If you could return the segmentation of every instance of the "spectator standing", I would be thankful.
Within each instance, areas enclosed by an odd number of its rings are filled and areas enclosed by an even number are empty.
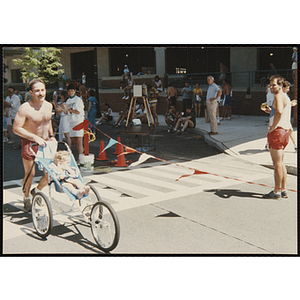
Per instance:
[[[162,81],[159,77],[160,76],[156,75],[154,81],[155,86],[154,86],[158,92],[163,92],[163,88]]]
[[[272,107],[275,96],[274,95],[271,91],[270,86],[270,84],[269,84],[266,89],[266,101],[268,106],[271,107]]]
[[[66,91],[61,91],[60,93],[60,97],[62,101],[60,103],[56,102],[53,102],[55,109],[56,113],[60,116],[59,129],[59,141],[63,140],[62,134],[65,138],[67,143],[71,150],[71,148],[72,144],[71,139],[69,134],[71,130],[70,121],[70,115],[68,111],[68,106],[67,108],[66,102],[68,98],[68,92]]]
[[[3,136],[4,134],[3,141],[4,143],[9,141],[8,137],[7,136],[7,119],[9,116],[9,108],[4,106],[3,109]],[[5,100],[6,99],[3,99],[3,103]]]
[[[167,96],[168,104],[168,108],[169,110],[171,106],[174,106],[176,109],[176,100],[178,96],[178,92],[176,88],[175,88],[171,82],[168,83]]]
[[[128,76],[128,83],[126,87],[124,89],[124,95],[122,99],[123,100],[128,100],[130,96],[130,91],[133,87],[134,83],[134,81],[130,73]]]
[[[91,125],[89,125],[93,133],[96,133],[96,122],[95,120],[97,111],[96,107],[97,103],[97,99],[95,98],[95,94],[96,94],[94,90],[89,90],[88,94],[89,96],[88,100],[87,101],[87,117]]]
[[[25,102],[30,101],[28,100],[32,100],[32,96],[29,91],[29,88],[27,87],[25,95]]]
[[[183,94],[183,112],[185,112],[187,106],[192,107],[192,99],[193,91],[189,84],[189,82],[186,82],[185,85],[186,86],[182,89],[181,94]]]
[[[223,85],[223,83],[226,77],[226,72],[228,72],[228,68],[221,62],[220,63],[220,74],[219,81],[220,85]]]
[[[265,198],[274,199],[283,198],[287,198],[286,186],[287,176],[287,171],[284,162],[284,151],[289,141],[289,135],[291,111],[291,102],[287,95],[282,91],[283,83],[283,79],[280,75],[275,75],[270,78],[270,85],[271,91],[275,96],[275,97],[271,111],[269,125],[269,131],[267,136],[268,140],[270,154],[272,159],[274,168],[274,172],[275,188],[269,193],[262,196]]]
[[[70,83],[67,88],[68,93],[69,97],[67,101],[66,102],[67,108],[70,115],[70,123],[71,129],[70,136],[72,143],[75,147],[78,154],[78,155],[83,153],[83,136],[84,134],[83,129],[79,130],[73,130],[74,127],[84,121],[84,105],[82,99],[77,96],[76,93],[76,86],[72,83]]]
[[[200,117],[201,107],[201,97],[203,93],[202,89],[199,86],[199,84],[196,84],[195,89],[193,91],[194,95],[194,99],[195,111],[196,117]]]
[[[285,93],[291,102],[289,95],[288,97],[288,94],[289,90],[290,92],[290,88],[291,84],[287,81],[283,81],[283,88],[282,86],[283,93]],[[294,136],[293,128],[291,124],[290,125],[289,132],[291,140],[292,140],[295,150],[297,150],[297,146]],[[293,106],[297,105],[294,99],[291,103],[291,106]]]
[[[79,90],[79,95],[81,96],[78,96],[82,99],[84,106],[84,118],[87,119],[87,103],[88,93],[87,89],[85,85],[80,85]]]
[[[212,76],[208,76],[207,78],[207,82],[209,86],[206,97],[206,101],[207,111],[209,116],[210,122],[210,128],[211,130],[209,134],[214,135],[218,134],[217,117],[216,118],[217,110],[217,102],[216,100],[220,97],[222,93],[220,89],[214,82],[214,77]]]
[[[82,80],[81,81],[82,85],[86,86],[86,79],[87,79],[85,74],[83,71],[82,76]]]
[[[293,50],[292,58],[292,62],[293,78],[294,83],[295,81],[295,73],[297,69],[297,60],[298,56],[297,52],[298,48],[296,47],[294,47]]]
[[[155,89],[157,88],[152,87],[149,92],[150,95],[149,100],[149,104],[151,111],[152,114],[154,119],[154,124],[157,125],[159,124],[158,120],[158,116],[156,110],[157,105],[159,96],[160,96],[159,92]]]
[[[10,144],[14,143],[14,137],[12,129],[14,122],[14,120],[21,105],[20,99],[14,92],[14,88],[9,86],[8,91],[8,95],[4,101],[4,105],[9,108],[8,116],[7,121],[7,130],[9,135],[10,141],[6,143]],[[18,137],[18,144],[14,145],[14,149],[20,149],[21,147],[21,139],[22,138]]]
[[[21,105],[23,103],[23,99],[18,90],[15,90],[15,95],[17,95],[19,97]]]
[[[231,96],[232,88],[230,84],[225,80],[224,81],[223,89],[224,97],[224,102],[223,106],[222,115],[220,119],[221,120],[225,119],[230,120],[231,120],[232,109],[231,108]]]

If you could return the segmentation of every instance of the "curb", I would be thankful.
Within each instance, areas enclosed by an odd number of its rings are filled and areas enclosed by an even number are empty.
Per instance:
[[[238,153],[234,152],[223,143],[212,138],[207,131],[202,130],[198,128],[195,129],[199,132],[199,134],[203,135],[204,139],[206,143],[222,152],[232,156],[237,157],[239,156]],[[290,165],[286,165],[287,173],[290,175],[298,176],[296,175],[298,175],[297,168],[297,167]],[[262,166],[270,169],[274,169],[273,165],[271,165],[259,164]]]

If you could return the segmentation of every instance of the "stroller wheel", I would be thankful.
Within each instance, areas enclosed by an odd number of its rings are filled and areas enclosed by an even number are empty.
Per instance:
[[[33,224],[35,229],[37,233],[40,237],[45,238],[50,234],[52,229],[53,223],[52,208],[47,196],[41,192],[37,192],[33,198],[32,203],[32,208],[31,208]]]
[[[91,222],[91,230],[94,238],[98,246],[101,250],[105,252],[109,252],[113,250],[117,245],[119,241],[120,233],[120,227],[118,218],[114,210],[111,205],[103,201],[98,201],[100,202],[95,203],[92,209],[90,218]]]

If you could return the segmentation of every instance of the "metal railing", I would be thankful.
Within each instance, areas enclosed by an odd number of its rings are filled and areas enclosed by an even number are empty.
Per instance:
[[[271,75],[278,74],[283,77],[291,83],[293,83],[293,75],[291,69],[283,69],[272,72],[269,70],[244,71],[230,72],[225,72],[226,80],[234,87],[241,87],[250,88],[256,86],[265,86],[269,83],[269,79]],[[172,74],[168,75],[168,81],[171,81],[176,88],[180,88],[184,86],[185,82],[187,81],[193,86],[197,83],[201,86],[207,85],[207,76],[211,75],[215,78],[215,82],[219,84],[221,83],[220,72],[211,72],[209,73],[196,73],[176,74]]]

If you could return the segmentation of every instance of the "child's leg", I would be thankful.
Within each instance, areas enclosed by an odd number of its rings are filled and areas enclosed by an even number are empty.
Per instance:
[[[61,184],[68,190],[68,191],[74,195],[78,195],[79,191],[73,184],[68,182],[65,182]]]

